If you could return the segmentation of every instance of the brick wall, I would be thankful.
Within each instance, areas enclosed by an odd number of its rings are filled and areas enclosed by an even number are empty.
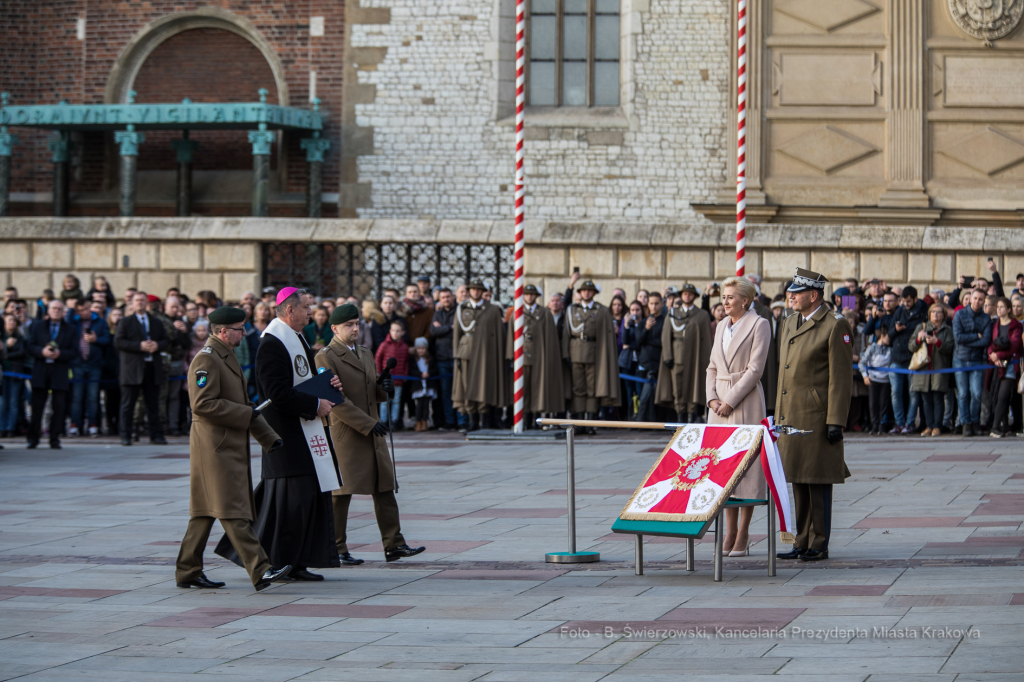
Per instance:
[[[202,7],[216,7],[246,18],[271,43],[282,63],[291,106],[309,107],[309,70],[317,71],[317,93],[329,118],[324,135],[333,142],[324,164],[324,192],[338,192],[338,151],[341,144],[338,120],[341,108],[344,3],[337,0],[152,0],[142,3],[135,0],[5,0],[0,7],[0,89],[10,92],[16,104],[53,104],[65,98],[72,103],[101,104],[112,67],[129,40],[152,21],[174,13],[192,11]],[[241,37],[222,31],[196,29],[167,40],[150,56],[172,64],[145,63],[137,83],[140,101],[175,101],[187,96],[195,100],[223,97],[217,91],[230,90],[228,99],[256,101],[259,86],[277,92],[262,56]],[[52,167],[47,142],[51,134],[16,128],[20,141],[12,160],[12,193],[46,193],[52,191]],[[82,166],[73,169],[72,212],[77,194],[116,187],[116,152],[109,134],[91,134],[83,137]],[[196,165],[224,161],[218,170],[237,168],[252,151],[243,133],[218,133],[207,139]],[[284,140],[287,153],[287,192],[302,193],[306,184],[305,156],[299,146],[299,134]],[[165,147],[174,134],[150,132],[140,151],[139,168],[164,168],[173,157]],[[325,17],[325,37],[309,38],[309,16]],[[76,19],[86,18],[86,41],[76,39]],[[38,208],[15,202],[14,213],[37,213]],[[116,202],[103,206],[106,215],[116,215]],[[243,167],[251,169],[251,155]]]

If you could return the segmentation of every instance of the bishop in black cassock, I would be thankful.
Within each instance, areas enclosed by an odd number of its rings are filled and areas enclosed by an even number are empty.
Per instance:
[[[295,332],[305,352],[306,367],[302,368],[302,357],[293,358],[281,340],[267,332],[262,336],[255,360],[256,385],[260,398],[273,401],[262,412],[270,426],[283,439],[283,446],[271,453],[263,451],[261,480],[254,492],[257,517],[253,527],[273,566],[292,564],[291,580],[323,580],[322,576],[309,572],[308,568],[340,567],[340,562],[335,540],[331,492],[322,492],[311,453],[300,419],[310,420],[318,418],[319,399],[294,389],[294,372],[315,371],[315,355],[299,331]],[[281,290],[277,308],[278,318],[294,331],[297,327],[300,331],[308,322],[310,309],[304,291],[289,287]],[[225,536],[218,545],[215,553],[237,563],[239,559]],[[333,445],[326,438],[334,459]]]

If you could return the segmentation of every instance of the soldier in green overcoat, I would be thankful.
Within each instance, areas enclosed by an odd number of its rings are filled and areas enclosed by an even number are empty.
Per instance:
[[[272,450],[281,445],[280,437],[249,403],[245,378],[233,350],[244,341],[244,310],[223,306],[210,313],[211,332],[206,344],[191,362],[186,378],[193,419],[190,434],[190,521],[176,561],[176,583],[178,587],[219,588],[226,583],[210,581],[204,574],[202,556],[215,519],[219,521],[258,592],[288,576],[292,566],[273,568],[252,526],[256,513],[252,486],[249,433],[266,449]]]
[[[824,304],[824,286],[829,280],[817,273],[798,268],[792,284],[787,290],[793,314],[786,318],[780,340],[780,364],[776,406],[776,424],[811,431],[809,435],[780,436],[778,446],[787,479],[793,486],[795,510],[796,538],[792,551],[778,554],[778,558],[814,561],[828,558],[828,546],[831,528],[833,484],[842,484],[850,474],[844,460],[843,427],[847,422],[852,386],[852,331],[848,322],[839,314],[831,312]]]

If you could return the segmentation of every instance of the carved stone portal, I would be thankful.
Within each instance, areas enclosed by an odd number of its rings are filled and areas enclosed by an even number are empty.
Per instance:
[[[954,21],[959,28],[969,35],[989,43],[1007,35],[1019,24],[1024,8],[1024,0],[948,0],[949,10]]]

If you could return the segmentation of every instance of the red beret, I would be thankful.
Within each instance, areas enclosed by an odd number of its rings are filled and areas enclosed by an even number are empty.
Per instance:
[[[148,302],[152,303],[153,302],[160,302],[161,299],[157,296],[152,294],[148,294],[147,297]]]

